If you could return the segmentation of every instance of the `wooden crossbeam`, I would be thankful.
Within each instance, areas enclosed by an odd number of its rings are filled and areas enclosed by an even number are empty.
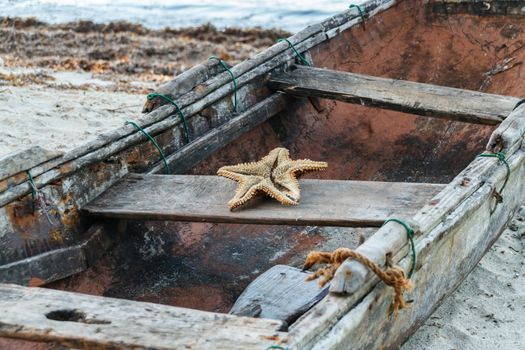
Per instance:
[[[99,349],[264,349],[284,335],[279,331],[283,326],[282,322],[269,319],[257,319],[221,314],[157,304],[94,296],[41,288],[30,288],[0,283],[0,337],[7,337],[30,340],[56,342],[68,348]]]
[[[202,176],[180,175],[175,176],[133,174],[120,181],[92,202],[83,208],[83,212],[97,216],[130,219],[165,220],[207,222],[329,226],[380,226],[387,217],[397,214],[407,217],[412,215],[444,187],[443,185],[427,184],[329,180],[301,180],[302,197],[299,205],[291,207],[284,206],[272,200],[261,197],[255,200],[249,205],[232,212],[228,208],[227,203],[234,194],[237,184],[230,180],[215,176]]]
[[[269,83],[269,87],[297,96],[314,96],[404,112],[413,114],[474,123],[494,125],[499,123],[507,116],[522,99],[514,97],[505,96],[414,82],[376,77],[352,73],[308,67],[296,66],[291,71],[272,75]]]

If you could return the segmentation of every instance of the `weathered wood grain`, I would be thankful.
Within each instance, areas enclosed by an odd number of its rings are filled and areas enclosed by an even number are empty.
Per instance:
[[[36,184],[40,187],[70,174],[85,166],[101,161],[120,151],[140,142],[147,142],[147,138],[130,125],[103,133],[94,141],[87,143],[68,152],[58,159],[47,162],[32,169]],[[250,59],[232,68],[232,72],[237,78],[237,83],[239,88],[251,81],[265,75],[271,70],[295,59],[295,55],[286,42],[280,42],[267,49]],[[184,95],[177,101],[186,117],[190,119],[194,115],[215,102],[233,92],[230,74],[224,72],[197,87]],[[297,51],[303,53],[328,39],[327,33],[338,33],[348,29],[360,22],[359,16],[354,11],[346,10],[318,24],[309,26],[288,39],[294,44]],[[164,105],[144,116],[135,119],[149,134],[155,135],[165,130],[175,127],[180,124],[180,118],[168,118],[176,111],[172,105]],[[7,192],[0,193],[0,207],[30,192],[30,188],[26,182],[14,179],[14,186]],[[395,4],[394,0],[370,0],[360,6],[371,17]]]
[[[499,167],[498,160],[492,157],[489,162],[486,158],[476,158],[472,163],[449,183],[446,187],[419,210],[414,216],[405,215],[398,217],[410,225],[417,235],[431,230],[464,200],[478,189],[485,182],[487,177],[494,173]],[[378,230],[373,236],[357,249],[362,254],[373,260],[380,265],[384,265],[386,255],[390,253],[397,253],[401,250],[407,252],[407,233],[403,226],[394,222],[390,222]],[[330,291],[337,293],[354,293],[358,291],[365,280],[371,278],[373,274],[364,266],[360,263],[355,261],[345,261],[334,275]]]
[[[493,189],[500,187],[506,176],[506,168],[496,158],[477,158],[413,217],[402,217],[416,230],[416,236],[425,236],[437,227],[445,222],[447,217],[483,186],[487,184]],[[331,283],[330,290],[339,293],[349,293],[349,297],[338,297],[326,299],[315,308],[316,313],[310,312],[305,314],[301,320],[294,325],[294,329],[290,336],[296,340],[299,348],[303,348],[306,344],[314,342],[315,337],[330,328],[362,298],[368,293],[379,280],[357,261],[345,261],[337,271]],[[385,254],[390,253],[395,256],[394,263],[408,254],[406,232],[401,225],[391,222],[382,227],[362,245],[356,249],[382,266],[385,261]],[[511,164],[511,169],[520,169],[524,160],[522,152],[517,152],[514,146],[514,153],[507,153],[507,158]],[[511,176],[519,180],[523,177],[512,170]],[[497,206],[495,213],[506,210],[503,206]],[[508,194],[513,194],[510,186],[504,195],[504,201]],[[360,323],[361,319],[353,319],[354,324]],[[507,118],[521,118],[517,114]],[[489,198],[491,206],[494,200]],[[521,186],[520,182],[516,183]]]
[[[258,319],[220,314],[156,304],[85,295],[41,288],[30,288],[0,283],[0,336],[30,340],[57,342],[66,347],[86,349],[265,349],[279,339],[285,333],[279,332],[283,322],[266,319]]]
[[[491,200],[493,188],[502,184],[506,172],[502,169],[496,173],[481,187],[451,213],[433,230],[418,239],[416,246],[419,258],[418,270],[414,276],[415,289],[407,295],[413,302],[410,308],[404,310],[395,318],[388,316],[393,293],[381,283],[338,322],[325,335],[306,344],[301,343],[299,349],[337,349],[350,347],[354,349],[387,348],[396,348],[428,318],[443,299],[452,293],[475,266],[500,235],[505,226],[523,203],[525,192],[525,154],[520,150],[517,155],[513,157],[511,162],[512,174],[508,185],[513,190],[508,192],[496,211],[492,212]],[[407,269],[410,264],[410,258],[405,258],[399,263]],[[292,330],[290,336],[292,340],[291,348],[296,348],[297,343]],[[525,211],[523,206],[519,217],[522,221]]]
[[[167,161],[171,170],[175,173],[183,173],[210,155],[224,147],[243,134],[249,131],[283,110],[289,101],[289,98],[280,93],[276,93],[223,124],[211,130],[211,131],[167,157]],[[147,172],[150,174],[158,173],[164,170],[164,162],[158,162]]]
[[[109,248],[113,243],[113,238],[107,234],[106,226],[95,224],[85,234],[88,238],[79,244],[69,247],[57,249],[34,256],[25,259],[0,266],[0,283],[13,283],[23,285],[38,286],[50,283],[83,271],[94,264]]]
[[[509,114],[520,100],[519,98],[484,93],[407,81],[375,77],[352,73],[310,67],[296,66],[291,71],[272,75],[268,85],[273,88],[297,96],[313,96],[339,100],[347,102],[394,110],[414,114],[481,124],[498,124]]]
[[[328,288],[320,289],[316,281],[305,281],[310,273],[285,265],[277,265],[262,274],[249,285],[239,297],[230,311],[230,314],[245,316],[265,318],[281,320],[289,324],[293,323],[296,319],[322,299],[328,292]]]
[[[216,176],[177,176],[133,174],[125,178],[82,209],[84,213],[97,216],[133,219],[148,219],[185,221],[274,224],[336,226],[379,226],[390,216],[396,214],[411,215],[444,187],[443,185],[425,184],[324,180],[301,180],[302,196],[299,206],[286,207],[275,201],[261,197],[252,204],[233,212],[229,210],[227,203],[234,193],[237,186],[236,182]]]
[[[10,153],[0,157],[0,180],[1,180],[32,168],[49,160],[54,159],[62,155],[64,152],[53,151],[47,150],[39,146],[35,146],[16,152]]]
[[[487,151],[495,153],[500,152],[507,154],[512,154],[515,150],[521,146],[525,132],[525,104],[520,104],[510,113],[509,117],[505,119],[491,135],[487,145]]]
[[[217,60],[207,60],[183,72],[170,81],[160,86],[153,91],[153,93],[165,95],[173,100],[177,100],[182,95],[189,92],[196,86],[206,81],[220,72],[225,70],[224,69]],[[142,113],[148,113],[161,106],[170,103],[161,98],[157,97],[150,100],[147,99],[143,108]]]
[[[129,124],[100,134],[96,139],[69,151],[61,157],[36,167],[31,170],[36,183],[39,187],[59,178],[66,176],[82,167],[104,159],[117,152],[140,142],[144,142],[148,139]],[[199,84],[196,88],[180,96],[177,101],[179,106],[188,120],[203,109],[229,94],[233,93],[231,77],[227,71]],[[232,73],[236,76],[238,88],[284,63],[294,59],[294,53],[289,48],[287,42],[280,42],[248,60],[244,61],[232,68]],[[168,118],[176,112],[175,107],[169,104],[160,107],[143,116],[134,118],[149,134],[155,135],[167,129],[175,127],[181,123],[180,118]],[[321,33],[324,25],[318,24],[306,28],[289,38],[299,52],[303,52],[325,40],[325,36]],[[29,186],[23,182],[6,193],[0,193],[0,206],[29,192]],[[170,95],[177,95],[176,87],[191,81],[197,82],[195,76],[191,74],[173,80],[171,85],[161,91]],[[203,74],[198,67],[198,75]],[[206,66],[210,63],[202,63]]]

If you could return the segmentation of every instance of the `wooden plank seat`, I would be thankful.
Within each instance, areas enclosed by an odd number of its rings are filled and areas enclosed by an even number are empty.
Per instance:
[[[302,197],[299,206],[284,206],[273,200],[260,196],[248,204],[232,212],[227,205],[228,200],[232,197],[237,186],[236,182],[216,176],[169,175],[156,175],[130,174],[83,208],[84,213],[95,216],[129,219],[235,223],[366,227],[378,227],[388,218],[397,215],[409,217],[414,214],[445,186],[436,184],[324,180],[300,180]]]
[[[497,124],[507,117],[521,100],[520,98],[492,94],[408,81],[376,77],[359,74],[301,66],[294,66],[292,70],[285,72],[273,74],[269,82],[270,87],[295,96],[312,96],[339,100],[345,102],[399,111],[424,116],[429,116],[480,124]]]

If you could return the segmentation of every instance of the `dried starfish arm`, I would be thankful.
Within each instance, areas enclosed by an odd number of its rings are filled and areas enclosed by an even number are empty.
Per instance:
[[[282,163],[275,168],[272,173],[273,180],[276,185],[284,188],[286,193],[289,198],[299,202],[300,198],[300,189],[297,177],[303,173],[309,171],[313,171],[324,170],[327,166],[327,162],[317,162],[306,159],[304,160],[297,160],[293,161],[291,160],[285,163]]]

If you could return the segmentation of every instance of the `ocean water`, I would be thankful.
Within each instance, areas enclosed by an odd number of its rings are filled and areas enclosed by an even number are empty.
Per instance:
[[[359,4],[365,0],[344,1],[340,0],[277,0],[271,1],[249,0],[203,0],[199,1],[179,0],[40,0],[0,0],[0,16],[36,17],[41,20],[52,23],[58,23],[85,19],[101,22],[120,20],[140,23],[149,28],[157,29],[167,27],[177,28],[181,27],[196,26],[206,23],[211,23],[217,27],[222,28],[231,26],[240,27],[246,27],[281,28],[295,33],[309,24],[318,22],[340,11],[347,9],[350,3]]]

